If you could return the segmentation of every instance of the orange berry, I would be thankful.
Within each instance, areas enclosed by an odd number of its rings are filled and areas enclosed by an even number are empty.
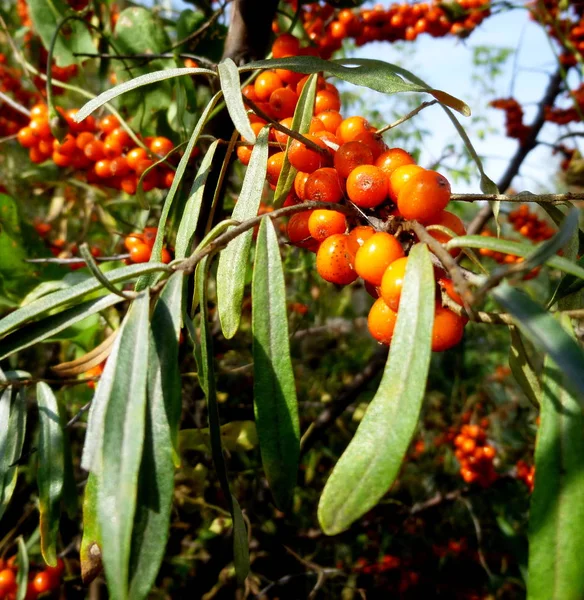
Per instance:
[[[264,102],[268,101],[272,93],[276,90],[283,87],[283,83],[280,77],[273,71],[262,71],[254,81],[254,87],[257,98],[260,102]]]
[[[129,173],[130,169],[127,163],[127,158],[123,156],[119,156],[114,158],[110,162],[110,167],[111,175],[118,177],[123,177]]]
[[[314,114],[317,115],[322,112],[327,111],[339,111],[341,106],[339,97],[332,92],[326,89],[317,91],[316,95],[315,102]]]
[[[93,139],[84,147],[83,151],[86,157],[93,162],[99,161],[105,158],[105,151],[103,142],[97,139]]]
[[[337,129],[336,134],[343,143],[352,141],[360,134],[366,131],[370,131],[372,128],[368,121],[364,117],[358,116],[352,116],[354,117],[349,117],[343,120]]]
[[[373,157],[373,153],[369,147],[361,142],[357,141],[351,141],[341,145],[335,154],[334,159],[334,165],[341,177],[347,179],[353,170],[362,165],[373,165],[374,161]]]
[[[332,133],[336,133],[337,130],[343,119],[340,113],[336,110],[326,110],[319,112],[316,116],[323,124],[326,130]]]
[[[326,238],[320,245],[317,252],[316,261],[316,266],[318,274],[325,280],[338,285],[346,285],[351,283],[357,278],[357,274],[352,266],[347,248],[347,235],[339,233]]]
[[[295,110],[298,100],[297,94],[289,88],[282,87],[277,89],[270,95],[269,102],[275,119],[280,120],[294,115]]]
[[[122,127],[118,127],[112,131],[106,136],[106,140],[110,139],[117,141],[124,149],[131,143],[131,139],[128,133]]]
[[[46,117],[40,117],[38,118],[33,118],[30,122],[28,126],[33,133],[37,138],[49,140],[52,136],[52,135],[49,123]]]
[[[325,167],[316,170],[308,176],[302,189],[303,197],[302,199],[306,200],[337,203],[343,198],[343,192],[340,179],[336,170],[330,167]]]
[[[459,217],[449,211],[443,210],[426,225],[439,225],[451,230],[458,236],[463,236],[466,232],[465,226]],[[444,232],[437,230],[430,230],[429,232],[431,236],[441,243],[444,244],[453,238]],[[452,256],[457,256],[460,252],[460,248],[455,248],[450,251]]]
[[[298,38],[288,33],[284,33],[276,38],[272,46],[272,54],[273,58],[281,58],[287,56],[294,56],[298,54],[300,47],[300,42]]]
[[[129,252],[135,247],[139,245],[143,245],[144,243],[143,239],[143,235],[139,233],[132,233],[124,239],[124,245]]]
[[[447,350],[456,345],[461,341],[464,330],[464,323],[463,318],[446,308],[436,304],[434,323],[432,334],[432,351],[439,352]]]
[[[298,171],[295,177],[294,184],[294,190],[296,194],[301,201],[305,201],[307,199],[305,186],[307,181],[311,175],[310,173],[306,173],[302,171]]]
[[[276,186],[282,169],[285,157],[285,152],[281,151],[283,152],[278,152],[269,157],[267,167],[267,171],[266,176],[267,180],[271,185]]]
[[[424,171],[423,167],[413,164],[407,164],[398,167],[393,170],[389,176],[389,194],[391,199],[396,202],[399,193],[406,183],[415,175]]]
[[[297,140],[292,140],[288,152],[288,158],[291,165],[298,170],[311,173],[324,166],[330,163],[330,156],[326,153],[322,153],[307,147],[301,142]],[[327,147],[323,140],[318,138],[315,134],[307,134],[307,138],[327,151]]]
[[[276,68],[275,72],[280,78],[284,83],[288,84],[288,86],[295,90],[297,83],[303,78],[303,74],[289,70],[285,69],[280,69]]]
[[[360,277],[376,286],[380,286],[384,272],[391,263],[405,255],[402,247],[398,240],[391,234],[384,232],[377,232],[364,242],[355,255],[355,269]]]
[[[138,180],[135,174],[130,174],[123,177],[120,183],[121,189],[126,193],[130,195],[134,195],[136,193]]]
[[[52,579],[50,575],[47,571],[40,571],[34,578],[32,584],[35,591],[40,594],[45,593],[53,589],[53,583]]]
[[[354,263],[356,253],[365,242],[368,239],[375,234],[375,230],[370,226],[362,225],[364,226],[358,226],[352,229],[348,234],[347,247],[351,257],[351,259]]]
[[[322,210],[318,209],[313,211],[309,218],[308,223],[309,232],[314,239],[320,242],[334,234],[341,234],[345,233],[347,226],[346,218],[344,214],[333,210]]]
[[[173,142],[167,138],[161,136],[157,136],[151,140],[148,146],[151,152],[158,155],[162,157],[167,155],[171,151],[173,150],[174,146]]]
[[[0,592],[7,595],[15,591],[17,586],[15,573],[11,568],[7,568],[0,571]]]
[[[145,244],[151,248],[153,247],[155,242],[158,231],[158,227],[145,227],[143,231],[143,239]]]
[[[94,170],[97,176],[101,178],[108,178],[112,176],[111,165],[111,161],[107,159],[96,162],[94,166]]]
[[[68,156],[72,156],[76,151],[76,137],[70,134],[67,134],[61,143],[57,139],[53,140],[53,150],[58,152],[62,155]]]
[[[110,138],[108,135],[103,142],[103,147],[106,158],[111,159],[121,156],[123,152],[123,146],[116,139]]]
[[[368,328],[371,335],[379,342],[386,345],[390,344],[394,331],[397,318],[397,313],[386,305],[382,298],[378,298],[374,303],[371,308],[368,315]]]
[[[135,170],[137,165],[140,161],[148,158],[148,154],[143,148],[139,147],[135,147],[127,153],[126,158],[128,166],[133,170]]]
[[[110,114],[103,117],[98,123],[98,128],[105,133],[108,134],[112,132],[120,126],[119,120],[115,116]]]
[[[461,297],[456,291],[453,283],[451,279],[445,277],[441,277],[438,281],[439,284],[453,301],[462,306],[463,302]]]
[[[444,176],[434,171],[426,170],[413,175],[409,181],[402,187],[398,195],[397,203],[399,211],[405,219],[416,220],[427,223],[435,219],[446,206],[450,200],[451,189],[449,183]]]
[[[150,259],[151,251],[150,247],[143,243],[135,246],[130,250],[130,259],[135,263],[141,263],[148,262]]]
[[[161,257],[160,261],[165,264],[167,264],[171,262],[172,258],[170,253],[166,247],[163,247],[161,253]]]
[[[255,102],[258,100],[257,94],[256,94],[254,84],[250,84],[245,86],[242,88],[242,94],[244,97],[249,99]]]
[[[21,146],[25,148],[31,148],[37,145],[38,141],[38,137],[37,136],[30,127],[26,126],[19,130],[17,134],[17,139]]]
[[[53,151],[52,155],[52,159],[55,164],[59,167],[64,168],[70,166],[72,161],[71,156],[65,155],[57,151]]]
[[[94,140],[95,138],[94,134],[90,132],[82,132],[77,135],[76,140],[76,148],[83,150],[85,146]]]
[[[287,233],[290,243],[295,246],[312,250],[316,250],[318,243],[311,237],[308,223],[312,210],[306,210],[292,215],[287,225]]]
[[[395,311],[398,310],[408,258],[403,257],[397,259],[388,266],[383,275],[381,282],[380,290],[381,296],[388,306]]]
[[[362,165],[357,167],[352,171],[347,179],[347,194],[353,203],[362,208],[373,208],[384,202],[388,195],[388,178],[379,168],[372,165]]]

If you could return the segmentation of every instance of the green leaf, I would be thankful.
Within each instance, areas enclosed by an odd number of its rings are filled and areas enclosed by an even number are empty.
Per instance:
[[[26,400],[24,387],[20,389],[13,400],[12,397],[14,392],[11,386],[1,389],[0,398],[0,519],[2,518],[15,488],[18,472],[17,462],[21,455],[26,429]],[[0,369],[0,381],[6,381],[3,374]]]
[[[17,539],[18,549],[17,560],[18,564],[17,579],[17,589],[16,600],[25,600],[27,593],[29,569],[29,561],[28,552],[23,537],[19,536]]]
[[[235,496],[231,495],[231,500],[233,508],[232,512],[233,532],[234,566],[238,583],[242,585],[246,578],[250,567],[248,534],[242,512],[238,502]]]
[[[584,537],[578,534],[584,526],[584,471],[583,467],[584,447],[584,417],[579,400],[570,393],[568,383],[569,375],[548,355],[544,365],[542,387],[540,421],[535,452],[535,486],[531,501],[529,528],[528,600],[579,600],[584,597]],[[564,316],[562,332],[571,328],[569,319]]]
[[[517,256],[526,257],[533,253],[536,247],[531,244],[511,241],[493,237],[489,237],[477,235],[472,235],[468,236],[462,236],[452,239],[445,244],[447,250],[458,247],[477,248],[483,248]],[[577,264],[559,256],[553,256],[545,260],[545,264],[549,266],[571,274],[584,280],[584,269]]]
[[[535,406],[538,406],[541,390],[538,376],[532,365],[522,340],[521,336],[516,327],[510,327],[511,344],[509,354],[509,366],[516,381],[526,395]]]
[[[230,339],[235,335],[239,327],[249,254],[254,230],[250,229],[232,240],[220,254],[217,276],[217,291],[218,309],[221,326],[225,338]],[[261,130],[253,149],[239,196],[231,218],[242,222],[257,216],[263,191],[268,157],[268,139],[269,129],[266,127]]]
[[[319,503],[318,516],[323,531],[328,535],[339,534],[374,506],[394,482],[416,429],[425,391],[431,353],[431,339],[434,316],[434,277],[427,245],[419,244],[413,247],[409,256],[397,320],[388,361],[378,390],[370,403],[353,439],[335,466],[326,484]]]
[[[240,79],[238,68],[232,59],[228,58],[217,65],[221,87],[228,112],[235,127],[244,139],[254,144],[256,140],[256,136],[251,126],[247,110],[243,103]]]
[[[98,477],[97,511],[104,567],[111,597],[116,600],[128,598],[129,566],[134,518],[136,510],[138,481],[144,441],[145,430],[147,375],[149,352],[149,293],[144,291],[132,304],[116,341],[117,346],[108,359],[92,405],[90,421],[100,417],[92,433],[94,444],[94,459],[91,463],[91,470]]]
[[[276,504],[282,510],[288,510],[292,504],[294,488],[296,484],[300,449],[299,421],[294,376],[291,362],[287,322],[286,289],[278,241],[272,221],[267,218],[262,220],[258,235],[252,287],[252,319],[254,374],[254,410],[263,467]]]
[[[83,302],[71,308],[47,317],[41,321],[26,325],[2,339],[0,343],[0,360],[14,353],[53,336],[87,317],[123,301],[121,297],[114,294],[109,295]]]
[[[202,205],[203,196],[208,177],[213,167],[213,159],[216,151],[219,144],[219,140],[215,140],[208,149],[204,156],[190,191],[189,197],[187,201],[180,221],[176,238],[175,251],[175,259],[185,258],[190,251],[194,235],[197,227]]]
[[[303,87],[297,104],[295,110],[291,129],[300,133],[307,133],[309,130],[314,111],[314,107],[318,77],[318,74],[312,74]],[[288,159],[288,152],[292,139],[288,136],[286,147],[286,153],[274,195],[274,205],[277,209],[284,203],[289,193],[292,188],[297,171],[290,163]]]
[[[95,579],[95,578],[102,570],[102,555],[97,516],[97,488],[98,484],[96,475],[90,473],[88,477],[84,492],[83,507],[83,532],[80,549],[80,558],[82,581],[86,585]]]
[[[571,386],[583,395],[580,399],[584,407],[584,352],[575,340],[570,336],[553,315],[531,299],[527,293],[505,283],[490,292],[495,299],[505,310],[511,314],[514,322],[525,337],[533,343],[536,348],[548,354],[567,376]]]
[[[39,501],[41,544],[42,557],[49,566],[57,566],[57,555],[56,548],[59,529],[60,511],[60,506],[63,489],[65,473],[63,432],[59,415],[59,409],[57,400],[50,387],[45,382],[39,382],[36,389],[39,414],[39,466],[37,474],[37,479],[39,491]]]
[[[245,548],[241,547],[242,535],[239,526],[236,530],[235,523],[244,521],[235,515],[236,509],[230,490],[225,459],[223,454],[213,359],[213,343],[209,325],[207,294],[207,283],[211,258],[208,254],[200,262],[195,273],[196,294],[199,298],[200,312],[200,343],[195,349],[195,354],[199,383],[207,399],[210,438],[213,460],[222,491],[225,498],[234,523],[234,565],[238,582],[243,583],[249,571],[249,551],[247,545],[247,536],[245,536]]]
[[[93,276],[78,284],[42,297],[14,311],[0,321],[0,336],[4,336],[24,323],[41,316],[53,310],[69,304],[93,292],[103,289],[99,281]],[[139,275],[161,271],[170,271],[169,267],[162,263],[144,263],[126,266],[104,273],[105,277],[112,283],[119,283],[134,279]]]
[[[61,30],[58,36],[54,50],[53,56],[58,66],[63,67],[76,63],[80,64],[85,59],[75,57],[73,53],[94,53],[96,50],[87,26],[77,20],[70,20]],[[75,14],[64,0],[27,0],[28,7],[34,30],[40,37],[45,49],[49,49],[53,36],[60,22],[68,15]]]
[[[178,430],[181,413],[181,383],[178,368],[178,349],[181,325],[184,276],[178,271],[168,281],[155,307],[151,323],[151,336],[149,346],[146,419],[143,452],[138,487],[138,498],[132,534],[132,549],[130,563],[131,576],[129,598],[140,599],[147,597],[154,583],[165,553],[169,531],[174,482],[173,449],[178,457]]]
[[[218,91],[209,102],[198,121],[192,133],[186,148],[177,168],[172,184],[166,196],[158,223],[158,228],[156,238],[152,249],[150,261],[160,260],[167,220],[175,197],[189,163],[192,152],[212,110],[219,98],[220,93]],[[136,290],[140,291],[153,284],[159,278],[155,275],[150,275],[140,278],[136,285]]]

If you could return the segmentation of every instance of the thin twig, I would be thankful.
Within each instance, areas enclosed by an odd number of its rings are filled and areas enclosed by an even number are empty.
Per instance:
[[[84,260],[80,257],[64,258],[57,258],[52,257],[48,258],[24,259],[26,263],[37,263],[42,264],[46,263],[57,264],[84,264]],[[93,257],[97,262],[120,261],[130,258],[130,253],[123,254],[104,257]]]
[[[14,100],[6,94],[0,91],[0,100],[4,102],[17,111],[29,118],[31,114],[29,110],[25,107]]]
[[[416,108],[409,113],[394,122],[383,127],[374,132],[378,135],[382,135],[382,134],[412,118],[424,109],[428,107],[438,103],[438,100],[433,100],[424,102]]]
[[[85,405],[81,407],[77,413],[69,420],[65,427],[66,429],[71,427],[72,426],[77,422],[78,422],[85,412],[90,408],[92,401],[88,401]]]
[[[174,43],[168,50],[172,50],[190,41],[192,41],[203,34],[207,29],[211,27],[218,18],[224,13],[227,3],[225,3],[217,10],[197,29],[184,38]]]
[[[562,204],[567,202],[584,201],[584,193],[570,193],[560,194],[543,194],[539,195],[535,194],[522,193],[514,195],[496,194],[451,194],[450,201],[457,201],[472,202],[483,201],[498,201],[514,203],[527,203],[531,202],[535,203]]]

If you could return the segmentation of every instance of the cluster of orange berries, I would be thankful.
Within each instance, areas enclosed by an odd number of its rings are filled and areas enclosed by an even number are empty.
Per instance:
[[[516,465],[516,475],[519,480],[523,481],[528,488],[529,492],[533,492],[534,487],[535,467],[534,465],[529,466],[525,461],[519,460]]]
[[[544,220],[540,219],[535,213],[530,212],[529,207],[523,204],[508,214],[508,219],[518,233],[536,243],[544,241],[552,237],[557,231]]]
[[[130,254],[130,262],[137,263],[143,263],[149,261],[156,237],[158,229],[154,227],[145,227],[142,233],[132,233],[124,239],[124,245]],[[161,254],[161,262],[168,264],[172,259],[171,254],[167,248],[163,246]]]
[[[88,182],[122,190],[131,195],[135,194],[140,178],[146,170],[150,169],[142,179],[142,187],[145,192],[157,187],[164,189],[171,187],[175,172],[167,166],[157,166],[151,169],[155,161],[165,156],[175,148],[172,141],[164,137],[145,138],[144,142],[149,151],[135,145],[126,131],[115,116],[109,114],[98,121],[90,116],[80,123],[76,123],[73,119],[77,109],[59,110],[68,125],[69,131],[61,141],[54,138],[48,121],[48,107],[44,104],[38,104],[32,107],[30,122],[18,131],[17,138],[20,144],[29,150],[29,157],[32,162],[39,164],[51,159],[58,167],[65,168],[70,167],[76,171],[83,171]]]
[[[450,184],[441,174],[418,166],[411,155],[401,148],[388,148],[376,130],[361,116],[341,117],[338,91],[320,76],[312,121],[306,138],[312,145],[293,138],[288,149],[288,161],[297,172],[293,188],[284,206],[306,201],[318,201],[338,204],[340,210],[306,210],[293,215],[286,226],[290,244],[316,252],[316,268],[322,279],[338,285],[348,285],[361,276],[370,294],[377,299],[368,317],[369,330],[375,339],[384,344],[390,343],[395,325],[407,259],[404,247],[411,243],[412,235],[406,232],[401,240],[386,230],[394,227],[396,231],[403,218],[446,228],[458,235],[465,234],[465,227],[457,216],[444,210],[450,199]],[[263,109],[289,129],[300,91],[308,78],[289,71],[263,71],[243,92],[248,99],[264,104]],[[465,320],[437,302],[432,347],[436,351],[446,350],[461,341]],[[268,161],[267,180],[271,187],[275,188],[283,166],[288,135],[272,127],[270,134],[275,146]],[[272,50],[273,56],[294,55],[300,52],[300,42],[288,33],[276,38]],[[364,211],[383,223],[377,230],[370,225],[361,225],[352,214],[366,215]],[[237,152],[240,161],[248,165],[252,147],[240,145]],[[252,127],[257,132],[268,123],[252,114]],[[441,243],[451,237],[438,229],[430,233]]]
[[[356,572],[360,572],[368,575],[381,573],[400,568],[402,564],[401,558],[392,555],[386,554],[379,561],[372,563],[368,562],[364,557],[359,558],[354,564],[353,569]]]
[[[581,121],[584,110],[584,83],[576,89],[570,92],[571,99],[574,105],[569,108],[559,108],[548,106],[545,107],[545,119],[558,125],[566,125],[572,122],[577,122]]]
[[[476,483],[483,487],[489,487],[497,478],[497,474],[493,466],[493,461],[496,455],[496,449],[486,443],[486,434],[482,426],[467,424],[462,426],[460,432],[454,439],[455,455],[461,465],[460,474],[466,483]]]
[[[21,82],[22,78],[21,73],[18,69],[11,67],[6,64],[6,56],[0,53],[0,91],[11,96],[17,102],[24,107],[28,107],[35,95],[24,89]],[[26,115],[7,104],[3,103],[0,116],[0,137],[15,135],[21,127],[26,124],[27,120]]]
[[[508,98],[504,99],[495,99],[489,103],[493,108],[500,109],[505,111],[505,119],[506,135],[511,138],[518,139],[521,145],[524,143],[531,128],[523,123],[524,112],[521,106],[517,100],[513,98]]]
[[[301,17],[304,28],[312,42],[317,45],[323,58],[328,58],[342,46],[342,41],[347,38],[353,39],[358,46],[374,41],[387,41],[392,42],[400,40],[413,41],[423,32],[435,37],[440,37],[450,34],[460,36],[466,36],[490,14],[490,0],[457,0],[450,3],[439,2],[395,3],[388,7],[380,5],[370,8],[357,10],[343,9],[339,11],[329,4],[312,3],[302,7]]]
[[[64,563],[62,559],[58,559],[57,567],[48,567],[42,570],[36,570],[29,573],[29,579],[25,596],[25,600],[35,600],[40,596],[58,589],[61,584],[61,579],[64,569]],[[7,560],[0,559],[0,600],[15,600],[18,590],[17,578],[16,555]]]

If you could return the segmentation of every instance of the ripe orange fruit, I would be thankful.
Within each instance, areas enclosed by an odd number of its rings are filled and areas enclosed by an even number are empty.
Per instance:
[[[303,188],[301,188],[305,200],[328,202],[337,203],[343,198],[343,191],[338,173],[334,168],[328,167],[317,169],[317,170],[310,174],[306,180]]]
[[[308,249],[311,251],[316,251],[318,244],[311,236],[308,226],[309,219],[312,212],[310,209],[293,215],[288,222],[287,227],[287,233],[290,243],[295,246]]]
[[[347,226],[346,218],[344,214],[333,210],[322,210],[318,209],[313,211],[309,218],[308,223],[309,232],[314,239],[320,242],[334,234],[341,234],[345,233]]]
[[[361,116],[352,116],[354,117],[349,117],[343,120],[339,126],[336,132],[337,137],[344,143],[352,141],[360,134],[373,129],[367,120]]]
[[[393,202],[397,202],[397,198],[399,193],[405,184],[416,174],[425,170],[421,167],[414,164],[406,164],[393,170],[389,178],[389,194]]]
[[[464,330],[464,322],[462,318],[448,309],[436,304],[434,323],[432,334],[432,351],[439,352],[447,350],[458,344],[462,338]]]
[[[299,171],[303,171],[308,173],[312,173],[318,169],[325,166],[330,163],[330,155],[316,151],[306,146],[301,142],[295,139],[290,143],[288,154],[288,158],[291,165]],[[327,147],[323,140],[319,138],[314,134],[307,134],[307,138],[322,148],[328,151]]]
[[[386,200],[388,195],[388,180],[386,175],[379,168],[372,165],[362,165],[352,170],[347,180],[347,194],[353,203],[362,208],[374,208]]]
[[[381,296],[389,307],[395,311],[398,310],[408,258],[403,257],[396,260],[389,265],[385,271],[382,278],[380,289]]]
[[[382,298],[378,298],[372,306],[368,315],[368,328],[371,335],[378,341],[386,345],[390,344],[394,331],[397,318],[397,313],[386,305]]]
[[[130,251],[130,259],[135,263],[140,263],[149,262],[151,253],[151,248],[143,243],[134,246]]]
[[[352,141],[341,145],[335,154],[334,159],[334,166],[340,176],[344,178],[348,178],[352,171],[359,166],[364,165],[372,165],[374,162],[373,153],[369,147],[361,142],[357,141]]]
[[[375,230],[370,226],[362,225],[364,226],[358,226],[352,229],[348,234],[347,246],[352,260],[354,263],[355,256],[360,247],[365,243],[364,242],[375,234]]]
[[[357,278],[357,274],[352,266],[347,248],[347,236],[344,234],[334,234],[324,240],[320,245],[317,252],[316,261],[316,266],[318,274],[325,280],[338,285],[346,285],[351,283]]]
[[[385,172],[389,176],[399,167],[411,164],[415,164],[415,161],[409,153],[400,148],[390,148],[384,152],[376,159],[375,164]]]
[[[404,252],[402,247],[398,240],[391,234],[384,232],[377,232],[364,242],[355,255],[355,269],[359,276],[375,286],[379,286],[386,268],[394,261],[404,256]]]
[[[261,72],[255,80],[254,85],[255,92],[257,97],[260,102],[267,102],[274,91],[283,87],[283,83],[280,77],[273,71],[266,70]]]
[[[300,48],[300,42],[298,38],[288,33],[284,33],[276,38],[272,46],[272,54],[273,58],[281,58],[287,56],[297,55]]]
[[[466,231],[464,224],[460,218],[454,214],[445,210],[443,210],[433,219],[426,225],[439,225],[451,230],[458,236],[465,235]],[[437,230],[429,230],[430,235],[443,244],[447,243],[452,237],[444,232]],[[460,248],[454,248],[449,252],[453,256],[457,256],[460,252]]]
[[[399,211],[405,219],[417,220],[423,223],[427,223],[438,217],[440,213],[446,206],[450,199],[451,190],[450,185],[446,178],[435,171],[424,170],[420,173],[415,173],[408,182],[403,185],[398,194],[397,203]]]
[[[281,151],[283,152],[278,152],[269,157],[267,167],[266,180],[272,185],[276,186],[282,169],[285,157],[285,152]]]

